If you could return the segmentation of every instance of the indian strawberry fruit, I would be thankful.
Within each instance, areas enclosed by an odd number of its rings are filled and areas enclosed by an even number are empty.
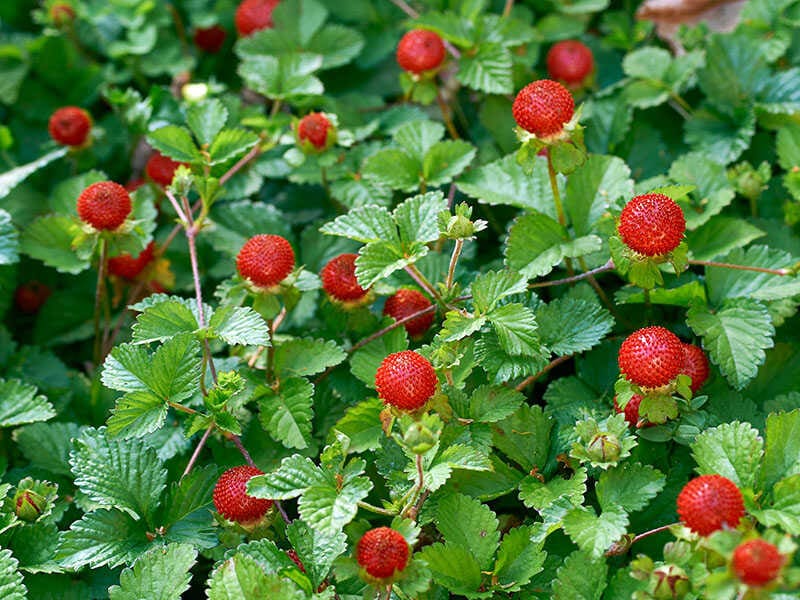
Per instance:
[[[726,526],[735,529],[745,512],[742,494],[736,485],[730,480],[720,475],[714,474],[700,476],[688,482],[677,497],[677,511],[681,520],[690,530],[701,535],[706,536]]]
[[[649,193],[635,197],[628,202],[621,213],[618,226],[618,231],[624,243],[637,253],[651,257],[665,254],[673,251],[683,240],[686,224],[682,209],[668,196],[658,193]]]
[[[734,550],[732,561],[733,570],[739,580],[750,586],[759,587],[769,584],[778,577],[784,562],[784,558],[776,546],[762,539],[753,539],[742,543]]]
[[[382,314],[390,316],[398,321],[422,310],[430,308],[432,304],[429,299],[416,289],[403,288],[387,299]],[[434,315],[432,311],[404,323],[404,327],[410,336],[414,337],[419,336],[428,331],[434,319]]]
[[[272,506],[272,500],[256,498],[248,495],[246,491],[246,484],[253,477],[257,475],[263,475],[262,471],[255,467],[244,465],[229,469],[221,475],[213,491],[213,500],[216,510],[226,519],[244,524],[253,522],[263,517]]]
[[[235,26],[240,36],[244,37],[248,36],[257,31],[273,27],[272,12],[279,3],[279,0],[243,0],[236,9],[235,16]]]
[[[619,413],[624,413],[625,419],[628,424],[633,427],[640,427],[639,408],[644,396],[635,394],[630,398],[624,409],[618,406],[616,395],[613,400],[615,412]],[[648,423],[647,425],[653,425]]]
[[[378,579],[386,579],[394,576],[396,572],[402,571],[407,567],[409,556],[409,546],[402,534],[395,530],[388,527],[380,527],[367,531],[358,542],[357,549],[357,563],[371,576]]]
[[[298,122],[297,129],[297,136],[298,142],[304,150],[312,150],[321,151],[330,147],[335,140],[335,128],[331,122],[324,113],[314,112],[305,116]]]
[[[625,377],[631,382],[644,388],[657,388],[667,385],[679,374],[684,363],[684,351],[681,342],[677,336],[663,327],[657,326],[652,326],[637,330],[624,340],[619,350],[618,359],[619,368]]]
[[[406,33],[401,39],[397,47],[396,56],[399,66],[406,71],[417,74],[438,68],[442,63],[445,57],[445,48],[442,38],[435,32],[423,29],[415,29]]]
[[[218,24],[209,27],[196,29],[193,37],[195,45],[202,50],[209,53],[218,53],[224,44],[227,34],[226,30]]]
[[[99,230],[114,230],[122,225],[132,210],[132,205],[130,197],[127,191],[123,186],[111,181],[102,181],[90,185],[81,193],[77,201],[77,212],[82,221]]]
[[[554,44],[547,53],[546,61],[549,77],[554,80],[561,81],[570,86],[579,86],[594,71],[594,60],[592,51],[584,44],[577,40],[566,40]]]
[[[684,362],[680,373],[687,375],[691,378],[691,389],[694,394],[701,389],[709,377],[710,371],[708,359],[704,351],[700,348],[692,344],[683,343],[684,355]]]
[[[358,254],[346,253],[333,258],[324,266],[320,274],[324,291],[333,299],[343,302],[350,302],[362,299],[368,293],[359,284],[355,275],[355,261]]]
[[[519,127],[541,138],[549,138],[559,135],[563,130],[564,125],[572,119],[574,114],[574,100],[570,92],[560,83],[547,79],[532,82],[519,91],[513,103],[512,110],[514,118]]]
[[[156,151],[149,159],[146,164],[145,171],[152,181],[164,187],[171,185],[174,175],[175,170],[184,163],[177,162],[168,157]]]
[[[15,304],[20,311],[27,314],[33,314],[37,313],[50,295],[51,291],[49,287],[37,281],[30,281],[19,286],[15,292],[14,298]]]
[[[388,355],[377,369],[375,380],[375,385],[379,396],[386,403],[402,410],[412,411],[424,406],[436,391],[437,379],[433,366],[427,359],[414,351],[407,350]]]
[[[275,286],[288,276],[294,268],[295,262],[295,256],[291,244],[282,236],[261,234],[252,237],[244,244],[237,256],[237,268],[240,275],[257,286],[267,288]]]
[[[154,257],[155,242],[151,241],[143,251],[138,256],[134,257],[128,253],[124,253],[118,256],[113,257],[108,260],[108,265],[109,273],[128,280],[133,280],[151,263]]]
[[[48,130],[51,138],[60,144],[74,147],[81,146],[85,143],[91,129],[92,123],[90,115],[84,110],[78,107],[72,106],[67,106],[58,109],[50,117],[48,125]]]

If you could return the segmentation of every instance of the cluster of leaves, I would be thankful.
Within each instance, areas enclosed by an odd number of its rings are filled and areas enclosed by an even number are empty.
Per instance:
[[[713,34],[704,24],[680,32],[684,54],[673,56],[626,2],[603,0],[421,0],[413,3],[361,0],[280,0],[270,29],[236,39],[233,1],[109,2],[98,0],[48,0],[0,5],[0,161],[0,395],[0,473],[0,587],[2,598],[175,598],[204,590],[209,598],[339,599],[384,598],[653,598],[658,573],[680,573],[686,598],[733,599],[746,593],[728,567],[738,542],[756,534],[776,543],[788,559],[774,598],[798,598],[800,515],[800,153],[800,1],[749,0],[733,32]],[[597,70],[591,87],[575,91],[588,154],[557,175],[545,154],[518,163],[511,104],[515,90],[546,74],[544,56],[549,44],[579,37],[593,50]],[[655,323],[704,348],[712,363],[712,379],[661,426],[634,429],[614,409],[618,346],[629,332]],[[673,261],[641,268],[624,262],[615,220],[630,197],[657,189],[673,197],[686,215],[686,239]],[[636,538],[676,521],[675,498],[692,473],[725,475],[743,490],[748,516],[743,526],[700,540],[682,527]],[[105,179],[126,183],[140,177],[151,148],[184,164],[167,190],[149,181],[132,193],[134,211],[122,232],[102,239],[79,221],[74,200],[87,185]],[[412,348],[431,360],[440,384],[423,414],[390,415],[375,391],[375,373],[386,355]],[[220,472],[248,460],[266,472],[250,481],[249,494],[278,501],[263,528],[251,530],[227,522],[214,511],[212,491]],[[236,271],[236,255],[247,239],[258,234],[282,235],[292,243],[299,267],[271,294],[255,293]],[[412,546],[413,558],[387,595],[365,579],[353,555],[362,533],[380,524],[396,528]],[[397,40],[411,26],[435,30],[448,44],[448,62],[419,94],[393,60]],[[416,340],[381,313],[386,296],[415,285],[436,304],[435,326]],[[343,306],[324,294],[318,274],[329,258],[356,251],[356,277],[371,294],[363,306]],[[47,117],[65,103],[83,106],[94,116],[91,144],[79,149],[59,148],[47,138]],[[312,109],[330,114],[338,130],[336,145],[320,154],[303,154],[295,142],[295,121]],[[103,274],[104,255],[137,254],[155,239],[158,257],[137,282]],[[190,44],[192,31],[216,24],[229,32],[221,52],[208,54]],[[37,313],[25,309],[14,292],[34,279],[52,292]],[[74,8],[75,20],[57,24],[49,10],[60,1]]]

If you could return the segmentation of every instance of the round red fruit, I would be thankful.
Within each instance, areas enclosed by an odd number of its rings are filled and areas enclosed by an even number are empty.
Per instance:
[[[398,44],[396,55],[399,66],[406,71],[417,74],[438,68],[442,63],[445,57],[445,48],[442,38],[435,32],[423,29],[415,29],[408,32],[403,36]]]
[[[323,268],[320,274],[324,291],[333,299],[343,302],[348,302],[362,299],[368,293],[358,283],[355,274],[355,261],[358,256],[357,254],[347,253],[338,256],[330,260]]]
[[[218,53],[224,44],[227,34],[226,30],[218,24],[209,27],[196,29],[193,36],[195,45],[202,50],[209,53]]]
[[[390,316],[398,321],[417,312],[430,308],[432,304],[429,299],[416,289],[403,288],[387,299],[382,314]],[[404,323],[404,326],[409,335],[413,337],[419,336],[428,331],[434,319],[434,313],[432,311]]]
[[[593,52],[582,42],[575,40],[565,40],[557,43],[550,48],[546,58],[547,67],[550,78],[575,86],[580,85],[594,70]]]
[[[697,346],[687,343],[683,343],[684,355],[684,362],[680,373],[687,375],[691,378],[691,387],[692,393],[697,393],[703,386],[708,379],[710,373],[710,369],[708,359],[704,351]]]
[[[37,281],[30,281],[17,288],[14,298],[17,308],[22,312],[28,314],[34,314],[38,312],[50,295],[51,291],[49,287]]]
[[[357,563],[371,576],[378,579],[386,579],[394,576],[396,572],[402,571],[406,568],[409,557],[409,545],[401,533],[388,527],[379,527],[366,532],[359,541],[357,547]]]
[[[742,494],[736,485],[724,476],[715,475],[703,475],[688,482],[677,497],[677,511],[681,520],[690,530],[701,535],[706,536],[725,527],[735,528],[745,513]]]
[[[152,240],[145,249],[135,258],[128,253],[124,253],[118,256],[110,258],[108,262],[109,273],[128,280],[134,280],[147,266],[154,258],[155,243]]]
[[[82,221],[99,230],[114,230],[122,225],[132,210],[131,199],[126,189],[117,183],[109,181],[103,181],[88,186],[80,195],[77,201],[77,212]]]
[[[240,275],[257,286],[269,288],[277,285],[291,273],[295,264],[295,255],[290,243],[283,236],[260,234],[249,239],[242,247],[237,257],[237,268]]]
[[[416,352],[408,350],[388,355],[383,361],[376,371],[375,384],[379,397],[387,404],[394,406],[399,409],[412,411],[420,408],[426,404],[436,391],[437,377],[432,365],[428,360]]]
[[[626,422],[633,427],[639,427],[639,407],[644,397],[638,394],[634,394],[623,409],[618,406],[616,395],[614,398],[614,408],[616,412],[621,414],[624,413]],[[648,423],[647,425],[653,425]]]
[[[51,138],[60,144],[74,147],[81,146],[85,143],[91,129],[92,123],[90,115],[84,110],[78,107],[72,106],[68,106],[57,109],[51,116],[48,125],[48,130]]]
[[[330,120],[322,113],[317,112],[308,114],[301,119],[297,126],[297,138],[302,146],[304,143],[309,144],[318,150],[326,149],[329,145],[329,140],[333,139],[328,137],[332,127]]]
[[[272,12],[279,3],[279,0],[243,0],[236,9],[235,16],[235,25],[238,32],[241,37],[246,37],[257,31],[273,27]]]
[[[546,79],[533,82],[524,87],[517,95],[514,101],[512,110],[515,121],[523,129],[541,138],[548,138],[556,136],[562,132],[564,125],[572,119],[574,114],[574,100],[570,92],[561,84],[555,81]]]
[[[262,471],[255,467],[245,465],[229,469],[221,475],[214,489],[213,500],[216,510],[226,519],[240,523],[250,523],[263,517],[272,506],[272,500],[255,498],[246,494],[246,484],[254,476],[263,475]]]
[[[669,384],[680,372],[684,362],[684,353],[681,341],[674,334],[663,327],[657,326],[652,326],[637,330],[625,339],[620,348],[618,356],[619,367],[624,376],[630,381],[644,388],[656,388]]]
[[[784,563],[784,559],[776,546],[761,539],[754,539],[741,543],[734,551],[732,561],[732,567],[738,579],[749,586],[760,587],[769,584],[778,577]]]
[[[645,256],[657,256],[672,252],[683,240],[686,224],[682,209],[668,196],[658,193],[650,193],[634,197],[626,204],[620,216],[618,231],[624,243],[634,251]]]
[[[175,171],[178,167],[186,164],[175,161],[168,157],[156,152],[149,159],[146,165],[146,172],[150,179],[163,187],[169,186],[172,182]]]

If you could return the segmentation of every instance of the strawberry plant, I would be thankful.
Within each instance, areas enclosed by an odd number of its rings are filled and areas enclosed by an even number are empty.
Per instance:
[[[0,3],[0,161],[0,589],[5,599],[122,599],[439,600],[446,598],[783,600],[800,597],[800,40],[800,0],[714,2],[583,0],[171,0],[24,0]]]

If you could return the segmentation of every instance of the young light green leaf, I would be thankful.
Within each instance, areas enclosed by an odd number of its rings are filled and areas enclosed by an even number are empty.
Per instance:
[[[258,135],[250,131],[238,128],[236,129],[223,129],[215,138],[208,149],[211,159],[210,165],[220,164],[242,155],[256,145],[259,141]]]
[[[163,547],[154,547],[136,560],[132,567],[123,570],[120,576],[120,585],[111,586],[108,591],[110,600],[138,600],[145,598],[156,600],[179,600],[184,592],[188,590],[191,577],[189,571],[196,561],[197,551],[187,544],[170,544]]]
[[[527,289],[527,282],[524,276],[512,271],[505,270],[503,271],[488,271],[477,276],[471,286],[473,297],[473,302],[477,311],[481,313],[487,312],[493,309],[499,301],[511,295],[525,293]]]
[[[535,315],[531,309],[519,303],[510,303],[495,308],[486,315],[493,327],[502,348],[511,355],[535,355],[540,353],[542,348],[537,331],[538,326]]]
[[[201,145],[206,145],[211,144],[225,125],[228,117],[228,110],[220,100],[215,98],[211,98],[203,101],[191,104],[187,110],[187,124],[194,135]]]
[[[512,60],[510,51],[500,44],[482,43],[477,48],[477,52],[473,55],[464,55],[459,62],[459,70],[457,74],[458,79],[467,87],[490,94],[509,94],[513,92],[512,69]]]
[[[736,421],[708,429],[698,435],[691,447],[693,456],[698,465],[697,472],[702,475],[711,474],[718,474],[728,478],[741,488],[752,487],[757,479],[763,450],[763,441],[758,431],[749,424]]]
[[[322,67],[323,60],[322,56],[302,53],[294,53],[277,56],[255,56],[247,58],[239,63],[238,72],[245,82],[247,86],[273,100],[287,100],[303,95],[320,95],[325,91],[322,83],[313,73]]]
[[[447,209],[447,201],[441,192],[430,192],[409,198],[396,207],[392,213],[399,229],[400,239],[405,245],[414,242],[426,243],[436,241],[440,235],[437,218],[440,212]]]
[[[265,319],[250,307],[239,307],[227,305],[217,308],[211,316],[208,322],[208,328],[220,339],[230,345],[257,345],[266,346],[270,345],[269,336],[269,329]]]
[[[56,416],[56,411],[46,397],[37,394],[37,388],[18,379],[12,379],[8,380],[0,379],[0,427],[11,427],[41,421],[46,421]]]
[[[199,327],[195,315],[186,303],[176,298],[165,297],[164,301],[158,302],[147,307],[139,314],[132,328],[133,332],[132,340],[137,343],[150,343],[156,341],[164,341],[182,333],[194,333]]]
[[[308,458],[296,454],[283,459],[279,467],[266,475],[256,476],[248,481],[247,490],[248,494],[260,498],[279,500],[291,499],[301,495],[312,485],[325,485],[325,477],[321,470]]]
[[[160,398],[149,391],[139,390],[127,393],[117,401],[116,405],[112,410],[107,423],[109,435],[127,438],[144,436],[160,428],[166,420],[168,405]]]
[[[394,220],[388,210],[383,207],[374,205],[369,205],[354,209],[321,227],[320,231],[327,234],[345,237],[364,243],[383,241],[399,243],[399,238]]]
[[[299,500],[299,510],[301,518],[311,527],[332,535],[336,534],[355,517],[358,511],[357,503],[367,497],[373,486],[372,482],[363,475],[366,464],[362,459],[351,460],[341,473],[336,474],[336,478],[327,476],[324,483],[312,486],[305,491]]]

